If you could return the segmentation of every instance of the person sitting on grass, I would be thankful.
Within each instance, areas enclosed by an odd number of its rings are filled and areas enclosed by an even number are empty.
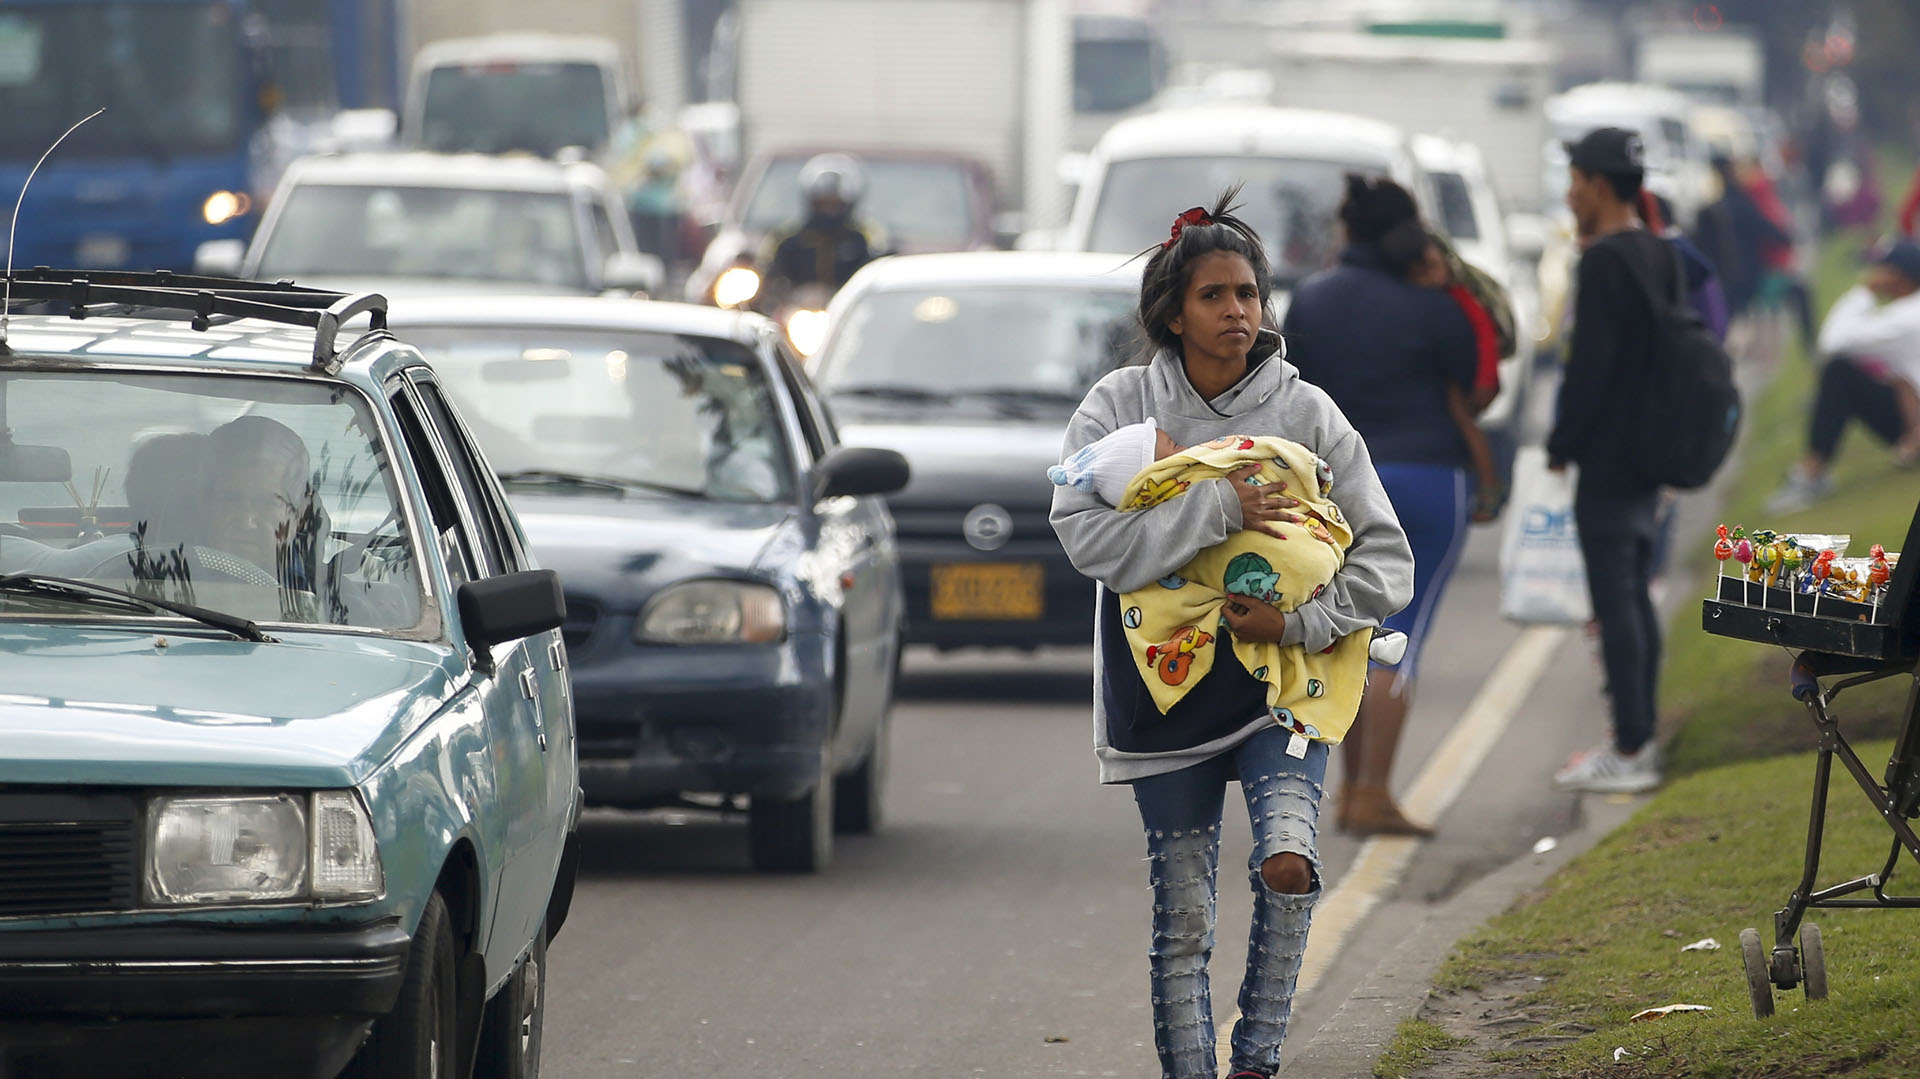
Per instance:
[[[1894,449],[1894,461],[1902,467],[1920,467],[1920,306],[1920,243],[1900,238],[1871,251],[1862,281],[1836,300],[1818,334],[1818,349],[1828,359],[1822,372],[1811,415],[1807,451],[1766,505],[1768,513],[1788,513],[1809,507],[1831,492],[1830,467],[1847,424],[1856,420]]]

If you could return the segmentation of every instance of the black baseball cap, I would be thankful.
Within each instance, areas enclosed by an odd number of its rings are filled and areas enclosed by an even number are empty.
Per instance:
[[[1908,239],[1897,239],[1877,246],[1869,254],[1868,259],[1870,263],[1888,266],[1898,271],[1910,281],[1920,285],[1920,244]]]
[[[1571,166],[1589,174],[1612,175],[1641,175],[1645,169],[1645,145],[1637,132],[1616,127],[1602,127],[1589,132],[1578,140],[1564,144]]]

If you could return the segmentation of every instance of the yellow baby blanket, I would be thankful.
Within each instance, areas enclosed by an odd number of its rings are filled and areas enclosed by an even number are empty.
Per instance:
[[[1248,528],[1201,552],[1177,572],[1122,597],[1122,620],[1136,666],[1163,714],[1212,668],[1219,640],[1230,641],[1243,668],[1267,684],[1268,709],[1280,725],[1308,738],[1337,744],[1353,723],[1366,680],[1370,634],[1358,633],[1339,639],[1326,650],[1309,654],[1303,646],[1233,640],[1221,612],[1229,594],[1270,603],[1285,613],[1319,595],[1342,565],[1352,537],[1349,525],[1331,498],[1334,480],[1326,463],[1301,444],[1281,438],[1235,436],[1192,447],[1152,463],[1131,480],[1119,510],[1139,511],[1181,495],[1195,482],[1219,478],[1252,463],[1260,468],[1247,482],[1276,487],[1302,503],[1290,511],[1304,519],[1303,523],[1274,522],[1286,540]]]

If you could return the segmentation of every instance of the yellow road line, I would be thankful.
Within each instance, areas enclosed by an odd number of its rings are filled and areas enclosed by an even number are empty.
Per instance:
[[[1568,633],[1563,626],[1533,626],[1526,629],[1504,655],[1401,799],[1402,809],[1414,820],[1437,821],[1464,789],[1499,740],[1550,663]],[[1399,880],[1420,842],[1412,837],[1376,837],[1365,841],[1345,875],[1317,904],[1308,944],[1296,988],[1296,996],[1311,990],[1326,973],[1348,937]],[[1237,1012],[1217,1027],[1216,1056],[1223,1067],[1230,1057],[1230,1036]]]

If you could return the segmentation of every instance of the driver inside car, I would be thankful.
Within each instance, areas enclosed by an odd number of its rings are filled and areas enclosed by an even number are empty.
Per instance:
[[[314,591],[319,510],[307,448],[299,436],[283,424],[263,416],[248,414],[210,431],[203,489],[207,546],[214,551],[201,554],[210,567],[247,581],[259,576],[245,571],[249,565],[267,573],[283,588],[307,592]],[[248,566],[225,566],[216,556],[223,552]]]

